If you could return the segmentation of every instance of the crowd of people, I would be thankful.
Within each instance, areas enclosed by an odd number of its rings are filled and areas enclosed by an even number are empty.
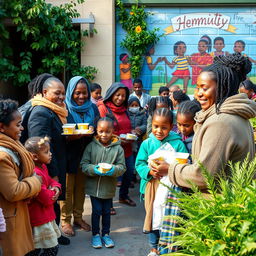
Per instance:
[[[37,76],[28,85],[30,99],[18,109],[18,103],[10,99],[0,99],[0,244],[3,250],[3,255],[22,256],[34,256],[38,255],[53,256],[58,254],[58,244],[69,245],[71,236],[75,235],[74,225],[92,233],[91,245],[98,249],[102,247],[112,248],[116,245],[110,235],[111,225],[111,215],[118,214],[113,206],[113,198],[119,185],[119,203],[136,208],[136,203],[129,195],[129,190],[139,177],[140,183],[140,197],[144,203],[146,213],[144,223],[141,227],[144,233],[148,234],[150,247],[148,256],[164,255],[180,249],[173,245],[177,224],[175,216],[180,215],[180,210],[174,202],[178,197],[176,192],[191,192],[190,188],[192,183],[198,186],[204,192],[207,187],[200,170],[201,164],[207,168],[212,175],[220,174],[223,169],[228,178],[230,171],[228,161],[235,162],[254,158],[255,150],[253,131],[248,119],[256,117],[256,86],[245,76],[251,71],[251,61],[240,54],[232,54],[227,56],[216,56],[213,64],[204,68],[197,78],[197,86],[193,100],[177,85],[170,87],[159,87],[159,96],[151,96],[143,91],[143,83],[139,78],[132,81],[132,94],[128,85],[120,82],[113,83],[107,90],[105,96],[101,97],[102,89],[98,83],[90,84],[84,77],[78,76],[71,78],[66,88],[58,78],[46,73]],[[150,161],[151,156],[167,144],[174,152],[185,153],[188,157],[185,162],[175,161],[162,157]],[[78,124],[88,122],[90,133],[64,136],[62,126],[67,123]],[[84,222],[83,217],[85,195],[89,195],[92,207],[91,224]],[[106,163],[110,166],[107,172],[102,172],[101,163]],[[137,141],[126,138],[126,134],[135,134]],[[169,190],[160,184],[165,183],[173,189]]]

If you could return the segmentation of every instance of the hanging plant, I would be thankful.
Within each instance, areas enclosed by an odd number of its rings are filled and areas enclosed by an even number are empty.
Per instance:
[[[122,0],[116,0],[117,12],[117,16],[118,20],[122,27],[126,31],[126,35],[121,43],[121,47],[125,48],[129,51],[130,55],[131,71],[133,79],[134,78],[138,77],[140,73],[142,65],[142,61],[148,47],[157,43],[161,36],[158,32],[160,28],[155,28],[152,30],[147,30],[147,24],[146,20],[149,15],[153,15],[153,13],[147,12],[145,10],[145,6],[139,5],[138,0],[137,3],[131,6],[130,10],[124,7]]]

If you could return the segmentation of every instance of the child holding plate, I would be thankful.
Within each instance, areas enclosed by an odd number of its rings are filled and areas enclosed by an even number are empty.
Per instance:
[[[89,195],[91,200],[92,208],[91,222],[92,226],[92,247],[97,249],[102,247],[102,243],[108,248],[114,247],[114,241],[109,237],[110,229],[110,211],[112,204],[112,200],[115,195],[117,179],[116,178],[122,175],[126,171],[124,152],[119,138],[113,134],[114,130],[114,124],[112,119],[108,117],[102,117],[97,124],[97,136],[94,137],[92,142],[85,149],[81,162],[81,166],[82,170],[87,176],[85,184],[85,193]],[[102,218],[102,222],[101,237],[100,235],[100,218]]]

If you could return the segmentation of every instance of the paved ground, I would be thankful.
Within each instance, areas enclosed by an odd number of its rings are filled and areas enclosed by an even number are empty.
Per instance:
[[[131,207],[123,205],[118,203],[117,196],[114,200],[114,206],[117,212],[117,215],[111,217],[111,236],[116,244],[115,248],[111,249],[105,248],[100,249],[96,249],[92,248],[90,244],[91,236],[91,232],[85,232],[81,230],[76,230],[76,236],[71,238],[71,244],[68,246],[61,246],[60,250],[58,255],[63,256],[133,256],[146,256],[149,251],[149,247],[147,241],[147,236],[142,233],[142,229],[144,217],[144,213],[143,202],[139,202],[139,193],[138,184],[134,189],[130,189],[130,194],[131,198],[135,200],[137,204],[137,207]],[[89,198],[87,197],[85,201],[85,206],[84,219],[90,224],[90,219],[91,207]],[[116,194],[118,196],[118,190]]]

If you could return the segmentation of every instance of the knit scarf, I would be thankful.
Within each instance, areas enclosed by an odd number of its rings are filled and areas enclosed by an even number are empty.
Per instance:
[[[61,107],[54,103],[43,97],[39,94],[38,94],[32,98],[31,102],[32,106],[43,106],[48,108],[58,115],[58,116],[62,123],[63,124],[67,123],[67,121],[68,111],[67,111],[65,103],[64,102],[62,107],[61,105]]]
[[[113,105],[115,104],[110,101],[109,101],[105,103],[106,106],[110,108],[113,113],[122,113],[126,111],[127,111],[127,109],[124,105],[120,106]]]
[[[94,121],[95,117],[93,106],[91,100],[90,90],[89,85],[86,79],[85,79],[81,76],[75,76],[69,81],[68,86],[66,92],[66,97],[65,101],[69,112],[72,116],[75,122],[78,123],[89,123],[90,125],[94,125]],[[87,88],[88,96],[88,98],[83,105],[80,106],[76,104],[76,103],[73,99],[73,94],[76,88],[77,84],[82,78]]]
[[[15,152],[17,152],[19,157],[20,157],[21,161],[22,174],[23,178],[29,177],[33,175],[34,171],[34,163],[31,155],[19,141],[16,141],[11,138],[8,136],[2,133],[0,133],[0,146],[7,148]]]

